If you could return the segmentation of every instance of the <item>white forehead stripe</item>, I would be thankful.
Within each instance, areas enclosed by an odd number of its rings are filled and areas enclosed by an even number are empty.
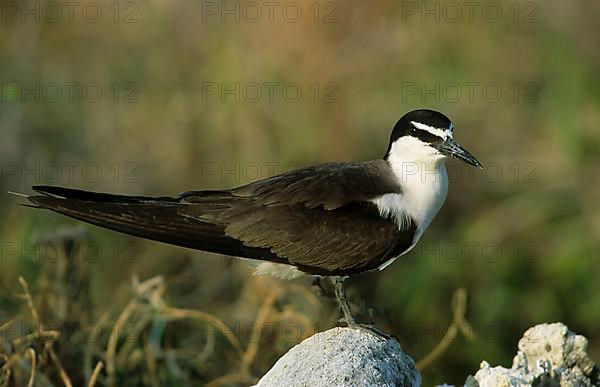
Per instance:
[[[413,121],[411,121],[411,124],[416,128],[420,130],[423,130],[428,132],[439,137],[442,137],[445,141],[448,137],[452,137],[452,128],[453,130],[452,123],[448,129],[444,128],[438,128],[427,125],[419,122]]]

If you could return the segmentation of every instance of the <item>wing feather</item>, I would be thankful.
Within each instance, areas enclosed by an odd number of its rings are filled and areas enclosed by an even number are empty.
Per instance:
[[[223,227],[226,235],[242,241],[244,245],[255,248],[267,248],[275,254],[306,271],[323,274],[348,273],[374,269],[391,257],[390,254],[399,254],[412,246],[415,225],[409,217],[400,231],[394,219],[379,217],[378,209],[370,200],[387,193],[401,193],[400,189],[384,159],[361,163],[329,163],[280,175],[231,190],[226,198],[188,195],[185,199],[190,205],[181,209],[182,214],[212,222]],[[220,199],[221,206],[218,211],[210,211]]]
[[[186,247],[213,252],[294,265],[309,273],[328,275],[344,275],[377,268],[387,260],[407,250],[412,244],[416,227],[410,216],[400,229],[394,219],[380,216],[373,199],[388,193],[401,194],[401,190],[386,161],[378,160],[358,163],[329,163],[294,171],[229,190],[185,192],[174,198],[113,195],[58,187],[38,186],[33,188],[42,195],[27,198],[34,205],[103,227],[146,238]]]
[[[327,210],[333,210],[351,202],[362,201],[367,201],[385,193],[400,193],[401,189],[385,159],[364,162],[328,163],[294,171],[255,182],[232,190],[233,195],[247,198],[260,199],[263,205],[278,204],[302,204],[309,208],[322,207]]]

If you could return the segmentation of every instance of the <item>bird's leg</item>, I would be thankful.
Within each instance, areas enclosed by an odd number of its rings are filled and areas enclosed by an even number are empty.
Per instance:
[[[344,319],[348,327],[356,327],[357,325],[352,315],[350,307],[346,297],[345,290],[343,284],[345,278],[341,277],[333,277],[332,281],[334,285],[335,295],[344,315]]]
[[[341,277],[331,277],[331,280],[334,286],[335,294],[337,300],[341,308],[344,315],[343,319],[346,323],[349,328],[355,328],[364,329],[370,332],[385,338],[388,339],[392,336],[376,327],[375,325],[371,324],[364,324],[358,323],[354,320],[346,295],[345,290],[343,285],[345,278]]]

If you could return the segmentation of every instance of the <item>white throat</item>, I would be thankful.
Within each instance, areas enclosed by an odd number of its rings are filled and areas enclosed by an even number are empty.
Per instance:
[[[431,147],[414,137],[407,136],[399,139],[393,143],[388,156],[388,162],[402,190],[401,194],[386,194],[374,201],[382,215],[392,215],[396,220],[400,228],[404,228],[406,217],[410,216],[416,224],[417,228],[413,242],[415,244],[427,228],[445,201],[448,188],[448,177],[444,163],[445,157]]]

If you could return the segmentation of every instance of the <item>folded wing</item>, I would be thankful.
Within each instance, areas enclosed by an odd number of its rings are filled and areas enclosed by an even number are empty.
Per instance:
[[[246,185],[229,191],[232,197],[219,203],[202,195],[196,196],[192,193],[183,199],[193,205],[182,208],[181,213],[199,220],[210,222],[224,227],[225,234],[243,242],[245,246],[267,249],[302,270],[316,274],[333,275],[344,275],[377,268],[389,259],[402,253],[411,246],[416,227],[409,217],[401,231],[393,219],[380,217],[377,208],[370,200],[387,193],[401,193],[400,188],[384,160],[359,163],[331,163],[287,173]]]
[[[190,248],[236,256],[292,264],[309,273],[325,275],[343,275],[374,269],[389,259],[402,253],[412,245],[415,225],[409,220],[400,231],[393,219],[380,218],[376,207],[370,200],[387,193],[401,193],[399,186],[382,160],[359,163],[331,163],[294,171],[229,190],[217,191],[190,191],[175,197],[153,197],[114,195],[56,187],[38,186],[33,188],[42,195],[29,196],[28,200],[35,206],[48,209],[102,227],[145,238]]]

